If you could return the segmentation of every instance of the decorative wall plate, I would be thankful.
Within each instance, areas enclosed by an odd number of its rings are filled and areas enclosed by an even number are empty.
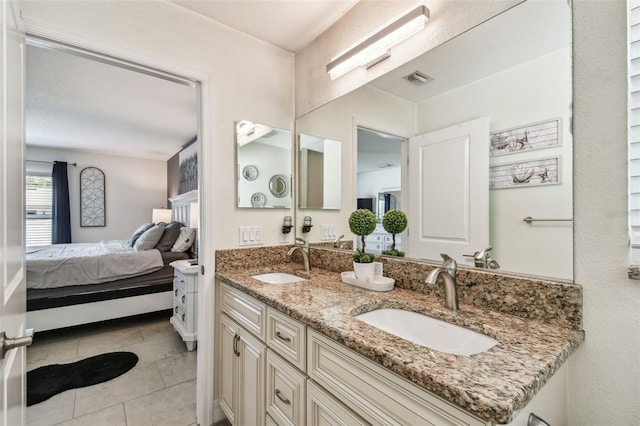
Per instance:
[[[278,198],[282,198],[287,194],[288,190],[287,180],[285,176],[280,174],[278,174],[271,177],[269,183],[269,188],[272,195]]]
[[[255,193],[251,196],[251,203],[252,207],[264,207],[266,202],[266,197],[263,193],[259,192]]]
[[[257,179],[258,175],[258,170],[255,166],[251,165],[248,165],[243,168],[242,173],[244,178],[249,181],[253,181]]]
[[[106,226],[105,180],[105,175],[101,170],[95,167],[86,167],[80,173],[81,227],[102,227]]]

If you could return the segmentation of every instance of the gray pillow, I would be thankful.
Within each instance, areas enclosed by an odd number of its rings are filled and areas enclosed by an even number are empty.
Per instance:
[[[182,224],[176,221],[173,221],[165,226],[163,235],[158,243],[155,247],[158,251],[164,252],[168,251],[172,248],[176,241],[179,235]]]
[[[153,249],[158,243],[162,237],[164,232],[165,224],[164,222],[160,222],[149,229],[142,234],[137,240],[134,245],[134,249],[139,251]]]
[[[180,233],[175,243],[171,249],[172,252],[184,252],[188,250],[192,246],[195,241],[195,236],[196,232],[195,229],[184,227],[180,229]]]
[[[149,229],[154,226],[154,224],[150,222],[151,223],[146,223],[142,225],[134,231],[134,232],[128,241],[129,247],[133,247],[136,241],[143,233]]]

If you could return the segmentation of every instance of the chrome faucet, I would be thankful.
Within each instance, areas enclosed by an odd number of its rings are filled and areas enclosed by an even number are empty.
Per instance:
[[[475,267],[491,269],[497,269],[501,267],[496,260],[490,258],[490,252],[493,247],[489,245],[486,249],[476,252],[472,255],[463,255],[466,257],[473,257]]]
[[[457,264],[455,260],[450,257],[446,254],[442,253],[441,256],[443,259],[443,266],[432,271],[428,276],[426,280],[426,284],[436,284],[438,277],[442,275],[443,277],[445,289],[445,306],[446,308],[454,311],[459,309],[457,295],[456,280]]]
[[[311,267],[310,264],[310,247],[308,241],[299,237],[295,238],[296,243],[300,243],[303,245],[296,245],[289,250],[288,255],[291,256],[294,252],[298,250],[302,253],[303,259],[303,263],[305,272],[310,272]]]
[[[336,248],[342,249],[345,248],[344,244],[345,243],[340,240],[343,238],[344,238],[344,234],[341,234],[341,235],[337,237],[333,243],[333,247]]]

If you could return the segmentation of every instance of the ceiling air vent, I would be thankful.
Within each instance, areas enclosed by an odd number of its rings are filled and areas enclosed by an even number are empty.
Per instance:
[[[416,71],[404,77],[408,80],[408,81],[418,86],[421,86],[433,80],[433,78],[419,71]]]

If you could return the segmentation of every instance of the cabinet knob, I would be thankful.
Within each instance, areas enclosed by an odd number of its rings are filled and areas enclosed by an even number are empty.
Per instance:
[[[185,294],[184,296],[183,294],[181,299],[183,304],[185,303]]]
[[[174,309],[174,310],[177,315],[178,311],[178,309],[177,305]]]
[[[177,297],[178,293],[178,291],[176,288],[174,291],[175,296]]]
[[[275,395],[284,403],[288,405],[292,404],[290,403],[292,402],[288,399],[282,396],[280,391],[279,389],[275,389]]]
[[[185,322],[185,314],[183,313],[181,317],[183,322]]]

